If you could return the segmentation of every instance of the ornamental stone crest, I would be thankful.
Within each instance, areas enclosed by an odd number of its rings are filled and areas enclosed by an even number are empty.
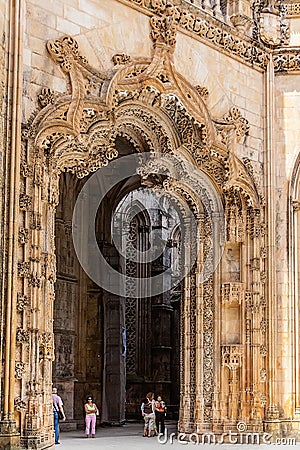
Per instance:
[[[138,151],[155,149],[164,152],[170,152],[184,144],[195,160],[202,169],[222,180],[222,185],[226,188],[237,183],[251,204],[259,204],[259,196],[245,166],[234,155],[231,148],[234,140],[239,141],[248,133],[249,125],[247,120],[237,108],[233,107],[222,118],[213,118],[204,103],[209,91],[203,86],[193,86],[177,72],[173,62],[173,52],[176,41],[176,7],[151,18],[151,37],[154,48],[153,58],[135,61],[128,55],[114,55],[115,70],[108,73],[102,73],[91,67],[85,57],[81,55],[78,44],[70,35],[47,43],[48,53],[70,79],[70,93],[58,94],[45,87],[39,96],[39,103],[42,108],[36,117],[23,134],[26,139],[33,140],[40,159],[34,167],[50,166],[52,172],[58,174],[63,170],[71,171],[80,178],[106,165],[119,154],[115,146],[116,136],[122,136],[129,140]],[[53,186],[50,190],[49,203],[55,205],[57,201],[57,181],[53,180]],[[31,205],[31,198],[23,194],[20,200],[20,207],[27,210]],[[39,171],[39,179],[42,186],[42,172]],[[169,133],[173,127],[175,133]]]

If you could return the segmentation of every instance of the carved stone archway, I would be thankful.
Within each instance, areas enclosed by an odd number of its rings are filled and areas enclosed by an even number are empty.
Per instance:
[[[233,279],[233,271],[229,269],[227,278],[222,278],[221,269],[209,278],[205,287],[197,283],[197,268],[187,278],[183,313],[181,319],[182,334],[181,349],[181,404],[179,426],[180,431],[201,433],[211,430],[219,432],[243,419],[250,429],[261,431],[267,397],[267,354],[264,287],[264,252],[263,199],[257,189],[250,161],[241,162],[232,151],[234,140],[242,138],[248,130],[248,123],[234,107],[222,119],[212,119],[205,103],[206,90],[202,87],[190,85],[174,68],[173,60],[176,32],[170,16],[155,16],[150,19],[154,53],[151,60],[133,59],[126,55],[113,55],[115,66],[109,73],[102,73],[91,67],[79,52],[77,42],[69,36],[47,43],[48,52],[70,79],[70,91],[61,95],[46,89],[38,96],[42,108],[30,124],[24,127],[22,146],[20,212],[17,314],[16,330],[17,350],[11,357],[15,362],[15,391],[8,393],[15,401],[17,429],[21,432],[22,448],[47,448],[53,441],[51,386],[51,366],[53,358],[53,313],[55,269],[54,216],[59,194],[59,174],[63,171],[70,171],[81,178],[102,167],[118,156],[115,146],[116,136],[124,136],[139,151],[181,154],[208,177],[216,195],[225,207],[226,223],[226,240],[232,247],[240,263],[239,279]],[[163,188],[174,192],[198,211],[199,226],[197,242],[205,242],[211,231],[192,193],[178,184],[166,183]],[[228,342],[219,317],[226,311],[237,318],[240,325],[235,341]],[[9,423],[15,421],[12,410],[5,418]],[[229,401],[235,404],[234,410],[228,408]]]

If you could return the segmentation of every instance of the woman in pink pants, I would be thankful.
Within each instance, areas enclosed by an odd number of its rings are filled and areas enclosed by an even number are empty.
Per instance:
[[[89,437],[90,431],[90,427],[91,429],[92,438],[95,438],[96,419],[96,415],[98,415],[98,409],[91,396],[89,396],[88,395],[86,404],[84,406],[86,415],[85,417],[86,429],[85,433],[87,438]]]

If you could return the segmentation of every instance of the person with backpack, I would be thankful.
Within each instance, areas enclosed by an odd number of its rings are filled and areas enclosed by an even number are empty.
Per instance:
[[[166,411],[167,409],[164,401],[163,401],[161,396],[159,395],[156,402],[155,403],[155,418],[158,435],[163,435],[165,431],[165,419]]]
[[[66,418],[63,407],[63,403],[61,398],[57,393],[57,388],[53,386],[52,391],[53,410],[54,420],[55,440],[55,444],[60,444],[59,439],[59,420],[64,420],[65,422]]]
[[[141,406],[142,415],[144,419],[145,424],[144,427],[144,432],[143,436],[145,437],[149,437],[154,436],[154,431],[155,413],[155,409],[154,394],[151,392],[149,392],[146,397]]]

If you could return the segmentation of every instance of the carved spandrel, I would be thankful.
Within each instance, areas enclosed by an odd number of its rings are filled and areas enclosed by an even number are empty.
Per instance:
[[[224,115],[222,119],[215,119],[216,126],[218,131],[221,142],[226,146],[230,146],[232,143],[232,132],[234,132],[236,136],[237,141],[240,141],[244,136],[248,134],[250,128],[248,120],[241,115],[240,111],[236,107],[232,107],[228,113]]]
[[[174,6],[167,2],[163,2],[159,1],[151,2],[147,0],[133,0],[133,2],[144,8],[152,14],[162,15],[172,8],[171,15],[178,26],[184,28],[195,36],[200,38],[216,48],[229,54],[234,55],[244,60],[245,63],[257,65],[262,68],[265,68],[268,60],[268,54],[258,46],[257,47],[254,40],[251,44],[235,34],[231,34],[230,30],[222,28],[214,19],[206,16],[202,16],[198,14],[198,7],[196,11],[191,10],[190,5],[181,4]]]

